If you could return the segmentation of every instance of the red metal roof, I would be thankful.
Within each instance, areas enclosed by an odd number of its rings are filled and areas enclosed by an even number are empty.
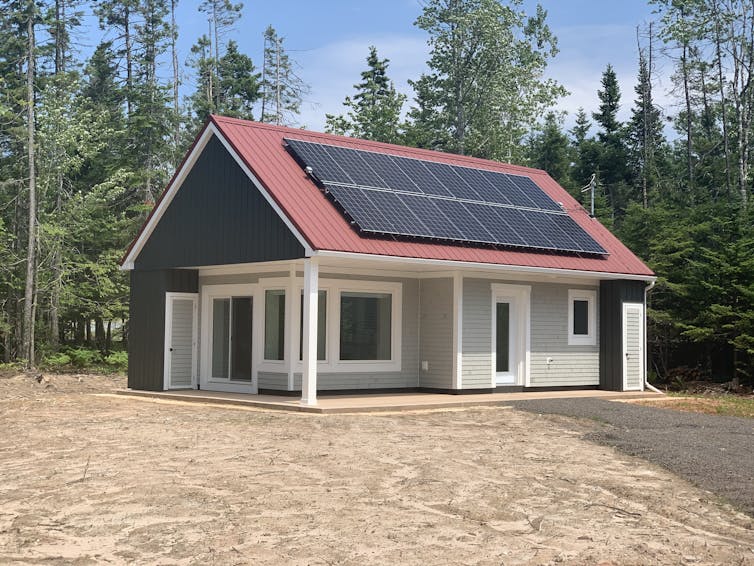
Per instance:
[[[595,219],[591,218],[581,205],[544,171],[481,159],[265,124],[213,115],[210,119],[309,244],[312,249],[384,256],[586,271],[643,276],[653,276],[653,272],[609,231]],[[572,218],[609,252],[607,256],[577,256],[552,253],[465,246],[360,236],[301,168],[284,146],[284,138],[297,139],[420,159],[528,176],[555,201],[562,203]],[[162,195],[124,256],[124,262],[150,221],[156,209],[174,181],[175,176]]]
[[[650,276],[654,273],[608,230],[589,215],[579,203],[544,171],[475,158],[320,133],[217,116],[210,119],[309,243],[312,249],[389,256],[575,270]],[[310,179],[284,147],[285,137],[446,163],[475,167],[495,171],[527,175],[556,202],[561,202],[574,220],[608,251],[609,255],[604,257],[579,256],[452,245],[424,242],[394,240],[360,236],[344,217]]]

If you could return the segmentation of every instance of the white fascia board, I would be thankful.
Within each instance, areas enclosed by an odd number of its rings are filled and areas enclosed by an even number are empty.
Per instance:
[[[132,270],[136,259],[178,191],[211,137],[216,136],[236,162],[303,247],[306,257],[312,256],[312,250],[310,245],[247,166],[229,143],[213,123],[209,122],[201,136],[197,141],[188,157],[178,172],[164,197],[159,202],[156,209],[134,245],[121,265],[121,270]]]
[[[537,275],[550,275],[580,278],[611,280],[634,280],[650,282],[656,281],[656,276],[614,273],[593,271],[521,266],[505,264],[499,264],[416,258],[323,250],[313,251],[312,257],[329,258],[338,258],[356,260],[364,260],[401,263],[417,265],[441,267],[457,270],[461,269],[478,270],[484,270],[492,272],[509,273],[519,273]]]

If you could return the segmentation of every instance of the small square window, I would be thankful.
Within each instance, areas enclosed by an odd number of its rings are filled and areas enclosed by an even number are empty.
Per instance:
[[[596,345],[596,291],[592,290],[569,290],[568,295],[568,345],[581,345],[592,346]]]

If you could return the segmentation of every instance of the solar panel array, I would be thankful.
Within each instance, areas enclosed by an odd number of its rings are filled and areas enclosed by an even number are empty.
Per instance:
[[[302,167],[311,168],[311,174],[352,220],[362,233],[407,237],[601,255],[608,253],[596,242],[554,201],[528,177],[317,143],[286,138],[287,143]]]

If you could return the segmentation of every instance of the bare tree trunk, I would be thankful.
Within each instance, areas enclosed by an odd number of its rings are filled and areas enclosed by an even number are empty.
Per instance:
[[[208,102],[208,106],[212,114],[215,110],[214,102],[213,79],[215,71],[214,64],[209,65],[208,87],[207,98]],[[209,54],[211,60],[212,54],[212,29],[211,22],[208,22],[209,26],[209,35],[210,41]]]
[[[719,7],[717,0],[712,1],[713,12],[715,23],[715,46],[717,71],[718,89],[720,96],[721,117],[723,138],[723,142],[726,171],[726,191],[730,195],[732,184],[731,177],[730,148],[729,146],[727,116],[727,101],[725,91],[725,83],[722,59],[722,43],[720,26]]]
[[[281,93],[282,88],[280,75],[281,69],[281,47],[280,40],[279,37],[276,41],[276,124],[280,126],[282,122]]]
[[[265,119],[265,112],[267,97],[268,96],[267,87],[267,47],[268,43],[266,34],[265,33],[263,45],[263,57],[261,79],[262,92],[261,95],[261,109],[259,119],[262,123]]]
[[[173,104],[175,124],[174,139],[174,151],[176,151],[180,143],[180,121],[179,116],[180,112],[179,105],[179,73],[177,49],[177,28],[175,12],[178,0],[171,0],[171,49],[173,76]]]
[[[132,87],[133,68],[132,53],[132,39],[130,31],[130,8],[126,2],[124,9],[124,36],[126,56],[126,83],[127,91],[126,96],[127,114],[129,118],[132,113],[132,100],[133,96]]]
[[[689,49],[688,43],[684,43],[682,47],[682,54],[681,65],[684,93],[686,112],[686,157],[687,165],[688,187],[690,191],[693,188],[694,182],[694,176],[692,152],[692,109],[689,82],[688,57]]]
[[[35,151],[35,97],[34,93],[35,71],[35,5],[33,0],[28,2],[27,37],[28,60],[27,65],[27,132],[29,189],[28,187],[28,230],[27,253],[27,266],[24,301],[24,314],[22,348],[22,354],[27,369],[33,369],[35,356],[33,336],[34,322],[34,313],[33,304],[35,292],[37,229],[37,219]]]
[[[51,265],[52,277],[50,303],[50,344],[55,351],[59,344],[59,310],[62,281],[62,255],[61,251],[62,243],[60,236],[55,236],[54,248]],[[66,32],[66,0],[55,0],[56,18],[55,27],[56,31],[55,42],[55,75],[65,73],[66,67],[66,47],[67,43]],[[55,218],[59,219],[61,215],[64,184],[63,170],[58,166],[56,174],[56,189]]]
[[[644,85],[641,93],[642,113],[642,157],[643,161],[641,173],[642,187],[642,201],[644,210],[648,208],[648,185],[647,172],[649,164],[649,139],[648,113],[649,111],[648,104],[650,97],[646,91],[648,86]],[[644,57],[641,45],[639,31],[639,26],[637,26],[636,31],[637,46],[639,54],[640,66]],[[647,83],[650,79],[652,73],[647,65]]]

